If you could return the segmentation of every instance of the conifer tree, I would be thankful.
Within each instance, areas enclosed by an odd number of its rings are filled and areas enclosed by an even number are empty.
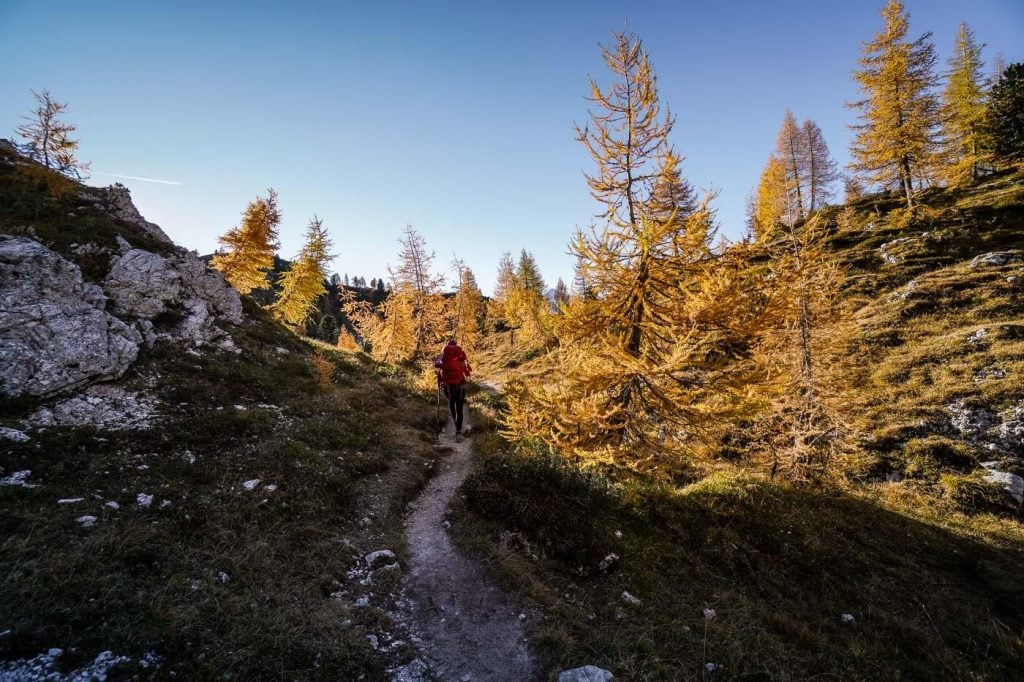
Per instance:
[[[79,179],[89,170],[90,164],[79,161],[76,157],[79,141],[69,137],[78,127],[61,120],[61,115],[67,112],[67,103],[62,103],[52,99],[49,91],[45,89],[39,92],[31,91],[38,105],[30,116],[23,116],[24,123],[17,127],[17,133],[27,141],[21,147],[21,151],[47,168],[53,169],[65,175]]]
[[[783,226],[777,239],[764,247],[778,314],[773,323],[762,330],[758,351],[760,361],[774,378],[774,389],[769,411],[757,422],[758,441],[752,449],[760,457],[771,474],[797,480],[817,479],[827,475],[836,458],[846,451],[846,429],[841,416],[849,391],[841,373],[850,332],[850,316],[841,304],[839,296],[843,280],[843,270],[825,248],[826,226],[816,215],[798,228]]]
[[[827,144],[821,130],[815,122],[808,118],[801,124],[801,132],[805,150],[806,168],[806,185],[804,194],[808,202],[808,213],[813,213],[827,204],[832,195],[832,187],[839,177],[835,161],[832,158]]]
[[[457,259],[453,262],[458,287],[452,301],[452,312],[451,333],[464,349],[471,350],[475,349],[480,337],[481,325],[484,314],[484,303],[482,294],[476,281],[474,273],[461,261]]]
[[[282,216],[277,206],[277,194],[272,188],[267,191],[267,198],[258,197],[247,205],[240,226],[233,228],[219,238],[219,242],[227,248],[227,252],[215,254],[211,265],[223,274],[226,280],[241,294],[249,294],[252,290],[268,287],[267,274],[273,267],[275,251],[278,247],[277,230]]]
[[[556,307],[560,309],[569,302],[570,296],[568,288],[561,277],[559,277],[554,290],[554,302]]]
[[[1011,163],[1024,163],[1024,63],[1015,63],[1007,66],[999,81],[991,88],[989,109],[987,119],[987,136],[994,154],[1000,161]]]
[[[510,328],[518,327],[520,322],[515,316],[514,311],[509,306],[510,298],[514,298],[514,293],[518,287],[518,277],[515,263],[510,252],[504,252],[499,261],[498,265],[494,295],[490,304],[488,316],[497,320],[501,320]]]
[[[779,226],[785,224],[790,215],[789,193],[785,167],[783,163],[776,155],[771,155],[761,175],[753,199],[748,209],[748,225],[755,241],[761,241],[771,237]]]
[[[803,189],[809,166],[808,151],[801,131],[791,110],[787,108],[777,137],[776,154],[784,169],[785,187],[787,196],[783,219],[788,224],[794,224],[805,217],[805,200]]]
[[[935,52],[928,33],[911,42],[906,39],[909,27],[909,16],[899,0],[890,0],[882,12],[885,28],[863,47],[863,53],[854,76],[865,98],[847,106],[859,109],[861,123],[852,127],[856,132],[851,148],[853,159],[850,168],[862,174],[869,183],[879,185],[884,189],[897,189],[904,194],[909,209],[914,206],[915,179],[919,181],[929,176],[937,152],[938,102],[933,92],[936,81],[934,73]]]
[[[978,44],[973,32],[965,23],[961,23],[956,38],[954,54],[949,61],[950,71],[942,99],[942,134],[944,149],[942,177],[950,185],[956,187],[976,182],[980,176],[980,168],[989,162],[982,138],[986,111],[986,94],[984,90],[982,70],[984,65],[981,56],[982,46]]]
[[[592,194],[601,205],[600,222],[587,232],[578,231],[570,247],[578,259],[577,275],[592,293],[572,300],[557,323],[561,368],[550,385],[510,384],[506,427],[512,435],[531,436],[598,461],[610,461],[636,468],[659,467],[686,448],[712,421],[736,406],[742,376],[749,371],[739,337],[751,331],[742,281],[748,271],[740,249],[714,257],[709,247],[714,230],[709,196],[695,206],[679,171],[680,161],[668,142],[672,119],[662,115],[649,60],[636,36],[618,33],[602,52],[615,80],[606,92],[592,82],[591,93],[598,110],[591,112],[591,127],[578,129],[578,138],[592,155],[598,170],[587,178]]]
[[[304,321],[312,310],[319,297],[326,293],[325,283],[327,266],[334,257],[330,252],[332,244],[320,219],[314,216],[307,228],[305,244],[291,267],[282,277],[282,287],[276,301],[271,307],[271,313],[278,319],[290,325],[297,325]]]

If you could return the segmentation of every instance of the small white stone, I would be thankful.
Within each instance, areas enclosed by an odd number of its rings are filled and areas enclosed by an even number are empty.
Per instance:
[[[57,503],[62,505],[67,504],[72,504],[80,502],[85,499],[81,497],[76,497],[74,498],[63,498],[58,500]]]
[[[703,615],[706,621],[710,621],[714,620],[717,616],[716,610],[709,608],[704,608],[703,611]]]
[[[254,490],[258,485],[261,481],[258,479],[251,479],[251,480],[244,481],[242,485],[245,490],[250,491]]]
[[[94,525],[97,521],[97,517],[90,515],[85,515],[77,518],[76,520],[81,526],[86,527],[90,527]]]
[[[139,493],[136,498],[136,504],[139,508],[148,509],[152,505],[153,499],[153,495],[145,493]]]
[[[120,509],[120,504],[115,501],[108,501],[103,505],[106,507],[115,511]]]
[[[357,598],[354,604],[357,607],[369,607],[369,597],[361,597]]]
[[[620,539],[624,536],[620,530],[617,530],[613,532],[616,539]]]
[[[217,574],[217,579],[221,584],[225,584],[231,581],[231,575],[224,571],[219,571]]]
[[[266,484],[264,487],[265,491],[272,492],[276,491],[278,486],[275,484]]]
[[[845,624],[851,624],[855,622],[855,618],[853,614],[847,613],[843,613],[841,616],[841,621]]]
[[[622,600],[628,604],[633,605],[641,605],[642,601],[627,591],[623,591],[621,596]]]

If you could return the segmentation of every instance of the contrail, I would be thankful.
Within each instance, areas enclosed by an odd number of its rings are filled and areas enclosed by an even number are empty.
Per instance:
[[[181,182],[172,181],[127,175],[108,173],[96,171],[91,171],[92,174],[100,175],[118,178],[144,181],[168,185],[181,186]]]

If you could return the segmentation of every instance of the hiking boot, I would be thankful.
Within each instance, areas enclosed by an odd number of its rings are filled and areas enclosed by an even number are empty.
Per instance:
[[[455,441],[461,443],[463,440],[463,436],[461,432],[456,432],[455,437]]]

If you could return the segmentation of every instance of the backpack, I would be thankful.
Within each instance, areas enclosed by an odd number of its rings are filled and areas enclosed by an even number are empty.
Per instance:
[[[460,384],[465,381],[466,373],[466,369],[463,363],[464,353],[457,347],[447,347],[442,357],[441,370],[445,383],[450,384]]]

